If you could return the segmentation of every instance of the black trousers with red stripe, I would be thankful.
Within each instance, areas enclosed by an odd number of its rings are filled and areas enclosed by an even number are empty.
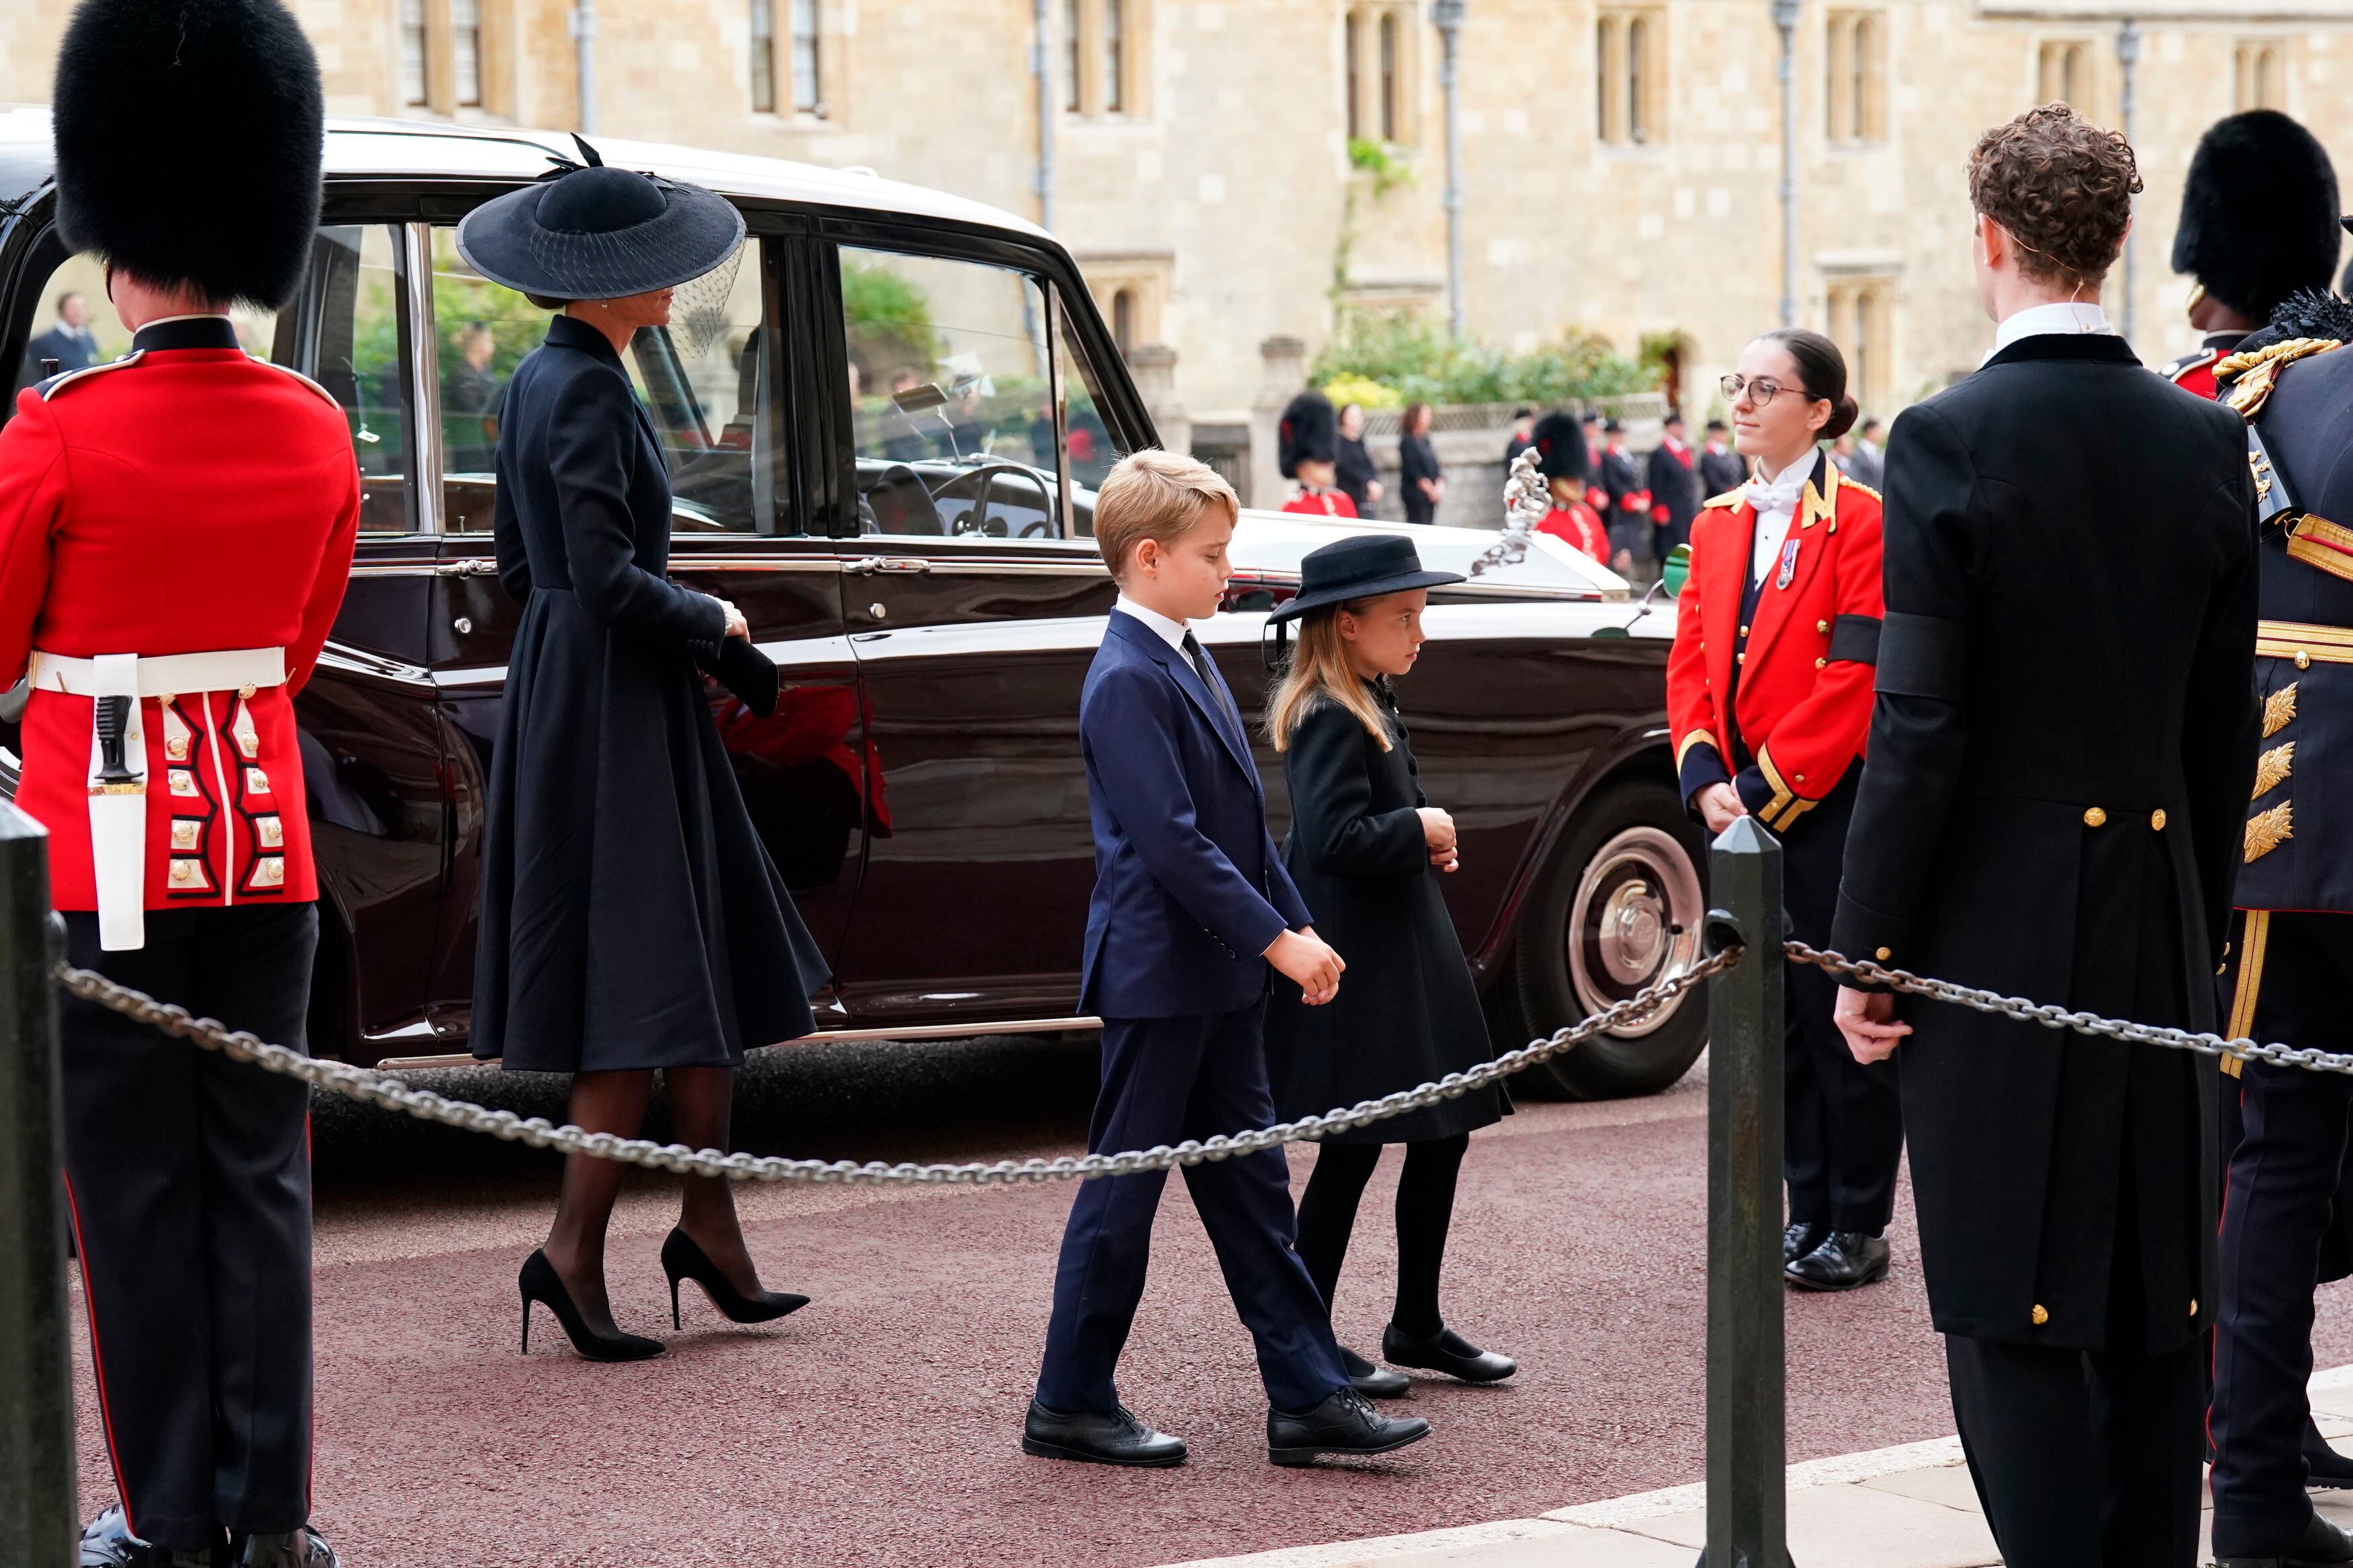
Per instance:
[[[195,1551],[229,1532],[285,1532],[308,1521],[311,1420],[311,1185],[305,1086],[164,1035],[97,1005],[66,998],[60,1016],[68,1187],[80,1256],[106,1440],[132,1531],[154,1544]],[[94,913],[67,913],[69,962],[271,1041],[302,1048],[318,923],[312,903],[148,911],[143,949],[102,952]]]

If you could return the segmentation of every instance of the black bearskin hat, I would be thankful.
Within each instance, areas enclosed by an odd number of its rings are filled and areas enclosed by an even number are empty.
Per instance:
[[[1337,426],[1335,408],[1323,393],[1310,389],[1295,396],[1284,410],[1278,426],[1278,458],[1283,478],[1296,478],[1295,468],[1300,461],[1333,462],[1336,459]]]
[[[190,285],[213,298],[275,309],[293,294],[310,253],[320,206],[323,129],[322,87],[316,55],[291,14],[277,0],[82,0],[69,26],[58,58],[53,102],[58,222],[66,242],[153,285]]]
[[[1551,412],[1540,418],[1532,428],[1531,442],[1537,454],[1539,471],[1546,478],[1586,479],[1590,468],[1590,455],[1578,419],[1563,412]]]
[[[2335,273],[2339,247],[2338,187],[2331,162],[2319,142],[2296,121],[2274,110],[2253,110],[2225,118],[2210,128],[2199,142],[2190,164],[2171,257],[2173,270],[2193,276],[2220,302],[2256,321],[2265,321],[2281,303],[2298,289],[2326,289]]]

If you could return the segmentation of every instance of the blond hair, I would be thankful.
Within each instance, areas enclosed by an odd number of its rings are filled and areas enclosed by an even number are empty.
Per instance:
[[[1393,749],[1393,736],[1386,717],[1349,660],[1339,626],[1340,613],[1362,616],[1366,600],[1309,611],[1298,627],[1297,645],[1269,702],[1265,728],[1277,752],[1286,750],[1295,728],[1318,703],[1328,700],[1349,711],[1379,743],[1384,752]]]
[[[1145,447],[1118,461],[1098,489],[1093,514],[1093,532],[1100,552],[1115,580],[1122,575],[1136,545],[1148,537],[1165,547],[1194,529],[1212,506],[1222,507],[1229,520],[1238,520],[1239,500],[1231,485],[1207,465],[1189,457]]]

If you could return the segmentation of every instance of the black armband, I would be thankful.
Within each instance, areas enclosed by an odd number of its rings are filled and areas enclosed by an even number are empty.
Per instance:
[[[1890,612],[1885,616],[1876,667],[1875,690],[1883,694],[1932,698],[1958,703],[1965,698],[1967,687],[1967,626],[1962,622],[1938,617]]]
[[[1834,619],[1827,654],[1830,662],[1846,661],[1876,666],[1882,629],[1881,617],[1861,615],[1841,615]]]

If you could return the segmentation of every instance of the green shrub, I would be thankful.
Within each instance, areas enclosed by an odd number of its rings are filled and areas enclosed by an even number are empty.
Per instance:
[[[1398,401],[1439,404],[1525,403],[1549,405],[1655,389],[1658,379],[1597,335],[1571,332],[1525,353],[1516,353],[1469,339],[1454,340],[1440,321],[1416,312],[1343,311],[1335,332],[1317,355],[1308,374],[1312,384],[1327,386],[1345,378],[1374,383],[1392,390]]]

